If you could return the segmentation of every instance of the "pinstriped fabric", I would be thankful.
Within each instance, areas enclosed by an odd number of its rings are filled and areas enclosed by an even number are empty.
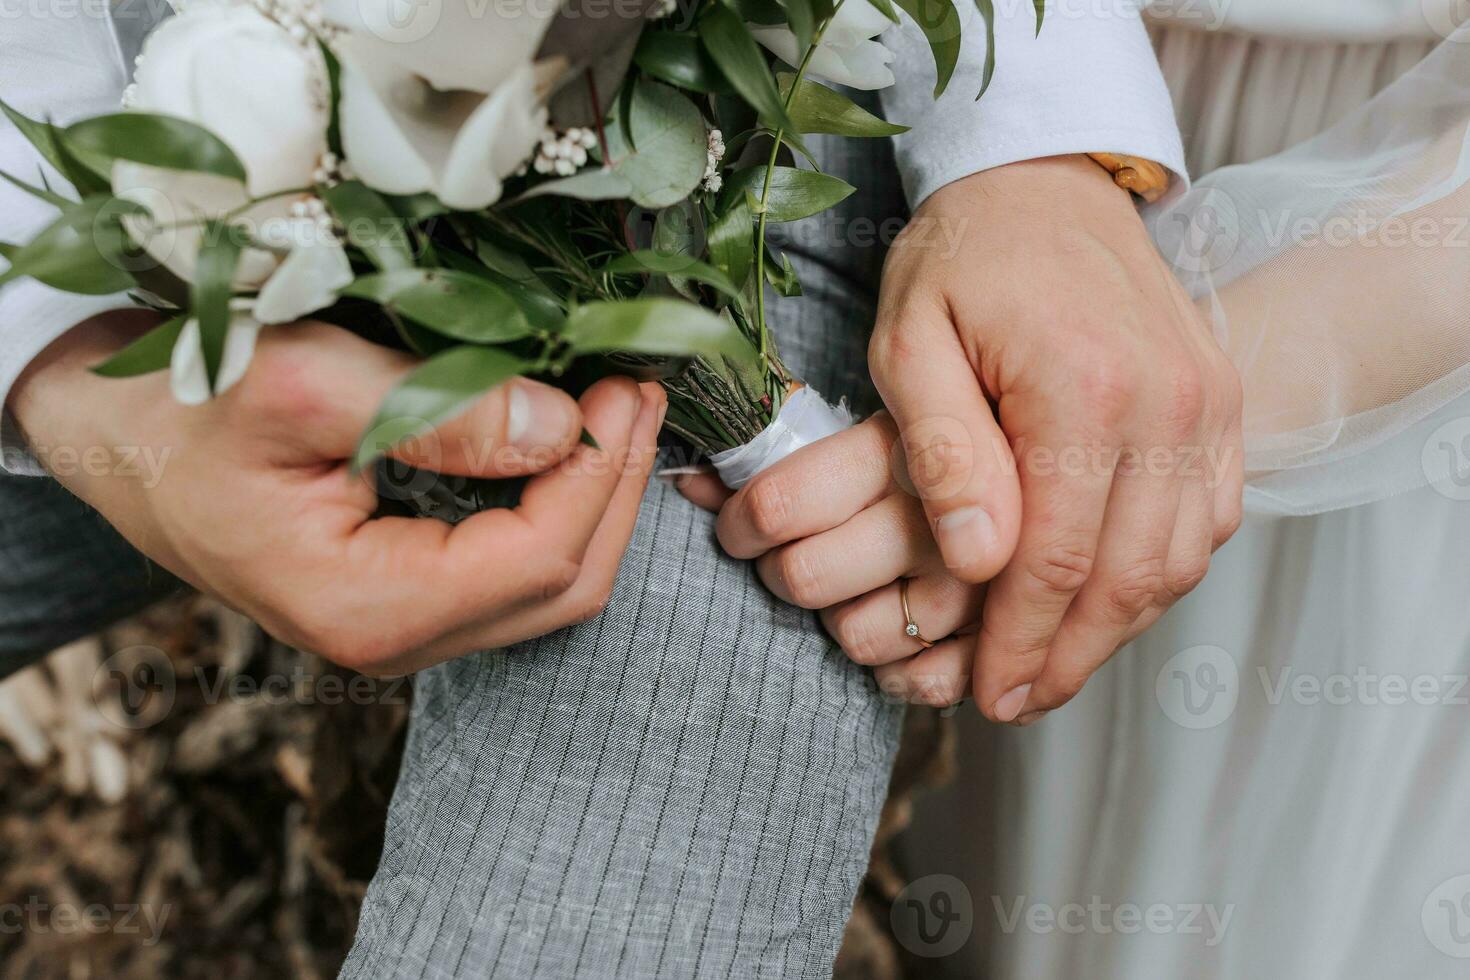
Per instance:
[[[773,600],[746,564],[723,557],[713,539],[713,521],[661,484],[650,489],[608,611],[594,622],[504,651],[482,653],[420,674],[407,756],[391,810],[382,864],[366,898],[356,944],[342,971],[343,978],[419,977],[582,978],[829,977],[884,797],[902,713],[824,637],[813,616]],[[807,295],[776,307],[783,353],[797,371],[826,394],[854,396],[860,410],[873,407],[862,355],[882,256],[867,237],[849,233],[898,214],[896,181],[884,146],[816,139],[814,149],[832,171],[863,189],[833,215],[790,228],[785,238]]]
[[[142,557],[95,512],[50,478],[19,477],[0,472],[0,678],[18,670],[59,646],[100,629],[180,587],[177,580]]]

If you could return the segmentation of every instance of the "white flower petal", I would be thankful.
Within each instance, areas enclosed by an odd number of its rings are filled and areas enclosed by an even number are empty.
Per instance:
[[[849,0],[841,5],[824,34],[824,40],[844,45],[862,40],[876,37],[888,29],[897,26],[867,0]]]
[[[530,3],[505,3],[482,0],[325,0],[323,9],[328,21],[351,32],[355,43],[360,43],[374,62],[395,64],[422,78],[441,91],[465,90],[488,94],[501,84],[518,66],[533,59],[560,5],[552,2]]]
[[[475,110],[458,133],[440,181],[439,196],[444,203],[455,209],[477,210],[493,203],[501,197],[503,178],[515,172],[532,153],[546,125],[547,111],[535,100],[533,67],[527,62]]]
[[[810,73],[840,84],[862,90],[875,90],[894,85],[895,77],[889,66],[894,57],[893,53],[878,41],[863,40],[850,47],[830,47],[823,43],[814,55],[809,67]]]
[[[170,384],[173,397],[182,404],[192,406],[204,404],[211,396],[202,346],[201,333],[197,319],[190,319],[185,325],[173,348],[170,366]],[[244,375],[252,358],[261,324],[251,316],[238,312],[233,314],[224,345],[217,383],[218,392],[222,393],[237,383]]]
[[[371,187],[390,194],[411,194],[434,190],[438,168],[429,162],[448,158],[454,133],[463,118],[441,121],[425,112],[435,95],[423,81],[390,64],[373,60],[359,44],[343,44],[339,52],[342,66],[341,78],[340,121],[345,154],[359,178]]]
[[[253,316],[263,324],[276,324],[290,322],[331,305],[336,300],[337,292],[353,281],[352,269],[344,248],[336,240],[317,235],[316,240],[299,244],[292,251],[261,290],[254,305]]]

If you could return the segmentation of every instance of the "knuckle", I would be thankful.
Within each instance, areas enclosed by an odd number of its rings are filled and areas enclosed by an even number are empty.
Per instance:
[[[244,416],[280,419],[305,425],[326,410],[319,382],[314,378],[311,366],[298,357],[290,344],[278,343],[260,343],[252,361],[251,366],[238,386],[239,392],[237,402]]]
[[[1115,355],[1108,354],[1092,358],[1076,372],[1079,392],[1089,413],[1105,428],[1114,428],[1126,418],[1137,399],[1138,387],[1134,368]]]
[[[876,666],[884,660],[884,648],[870,619],[855,609],[845,609],[834,614],[833,629],[837,642],[852,661],[863,666]]]
[[[1104,595],[1107,605],[1131,620],[1148,608],[1166,591],[1164,581],[1164,561],[1154,559],[1141,562],[1119,575],[1106,587]]]
[[[1206,392],[1203,379],[1197,368],[1188,364],[1175,367],[1166,374],[1162,394],[1162,403],[1157,416],[1166,431],[1173,435],[1191,433],[1205,412]]]
[[[820,571],[810,549],[798,546],[788,546],[779,552],[775,565],[775,570],[793,603],[801,608],[818,609],[827,604],[822,601]]]
[[[1194,590],[1206,577],[1210,564],[1209,556],[1191,556],[1168,563],[1165,571],[1164,586],[1168,595],[1176,599],[1181,598]]]
[[[528,578],[527,584],[534,601],[546,602],[562,597],[577,584],[581,574],[581,562],[568,558],[548,558]]]
[[[763,539],[769,541],[781,541],[791,522],[791,504],[789,495],[781,480],[774,476],[757,476],[746,489],[749,518],[753,530]]]
[[[1028,557],[1025,567],[1028,575],[1045,589],[1055,594],[1070,595],[1079,591],[1092,574],[1095,563],[1095,553],[1092,549],[1073,545],[1054,545],[1043,549]]]

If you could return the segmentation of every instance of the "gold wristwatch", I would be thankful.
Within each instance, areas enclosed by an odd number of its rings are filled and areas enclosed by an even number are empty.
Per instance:
[[[1157,201],[1168,191],[1171,181],[1171,174],[1166,168],[1157,163],[1143,158],[1111,153],[1088,153],[1090,158],[1111,173],[1117,185],[1149,203]]]

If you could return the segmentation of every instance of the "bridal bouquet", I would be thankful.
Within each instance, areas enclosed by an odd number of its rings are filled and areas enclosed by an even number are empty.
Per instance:
[[[313,316],[422,355],[423,363],[387,397],[354,462],[358,467],[454,415],[487,390],[521,374],[575,388],[608,371],[660,377],[671,394],[667,426],[723,465],[727,481],[739,484],[764,463],[851,421],[789,375],[772,340],[765,286],[788,297],[801,291],[791,263],[766,244],[769,224],[807,218],[837,204],[854,188],[817,168],[802,140],[809,133],[880,138],[904,131],[861,108],[824,81],[872,90],[892,83],[891,54],[875,37],[904,13],[917,21],[930,41],[941,92],[959,56],[960,15],[950,0],[694,0],[682,10],[671,0],[435,0],[195,0],[161,25],[147,41],[120,111],[62,127],[0,108],[78,193],[73,201],[37,175],[0,175],[59,208],[60,216],[29,243],[0,243],[9,265],[0,285],[25,275],[62,291],[101,295],[128,292],[166,317],[162,324],[94,370],[112,378],[169,369],[175,398],[195,404],[227,390],[247,372],[258,331]],[[992,32],[991,0],[975,0]]]

